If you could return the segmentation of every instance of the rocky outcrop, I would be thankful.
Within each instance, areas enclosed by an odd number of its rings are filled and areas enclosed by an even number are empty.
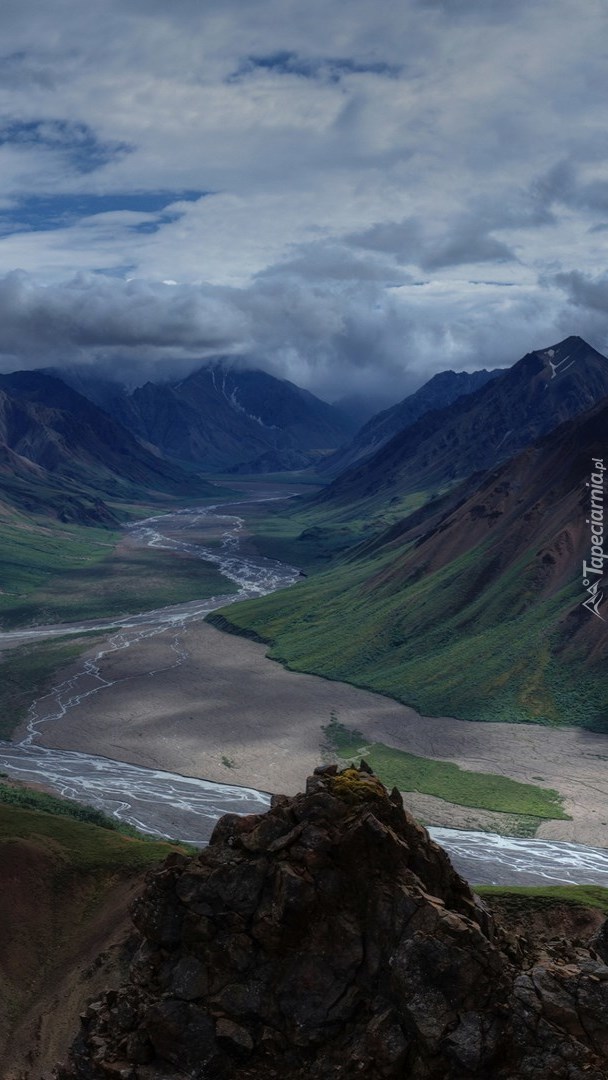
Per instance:
[[[464,1080],[471,1077],[499,1080],[603,1080],[608,1070],[608,1043],[604,1021],[608,1007],[608,967],[590,951],[584,960],[527,964],[522,937],[503,931],[421,826],[404,810],[398,792],[388,793],[362,762],[361,769],[324,767],[308,780],[305,795],[275,797],[269,813],[246,817],[227,815],[218,822],[208,848],[195,858],[173,855],[151,877],[132,914],[141,939],[126,985],[87,1008],[69,1063],[57,1071],[58,1080],[274,1080],[406,1080]]]

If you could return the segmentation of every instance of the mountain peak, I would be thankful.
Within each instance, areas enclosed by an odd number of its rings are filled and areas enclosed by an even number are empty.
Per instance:
[[[132,912],[141,939],[127,983],[88,1008],[68,1066],[57,1073],[62,1080],[99,1080],[110,1075],[142,1080],[154,1077],[205,1076],[237,1080],[350,1080],[395,1080],[408,1074],[424,1080],[463,1080],[464,1076],[520,1077],[551,1076],[556,1080],[599,1080],[603,1042],[602,1012],[608,1002],[608,968],[588,954],[580,965],[565,972],[547,961],[535,967],[534,980],[525,972],[520,944],[510,941],[422,827],[406,811],[396,789],[390,795],[364,762],[360,767],[321,766],[307,782],[305,794],[274,797],[269,813],[244,817],[228,814],[218,822],[208,848],[192,859],[175,853],[151,878]]]

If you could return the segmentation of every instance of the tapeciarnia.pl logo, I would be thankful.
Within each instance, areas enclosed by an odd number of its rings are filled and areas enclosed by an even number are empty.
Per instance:
[[[608,559],[608,553],[604,553],[604,475],[606,467],[602,458],[593,458],[590,480],[585,486],[590,489],[590,517],[585,521],[590,527],[590,551],[589,562],[584,558],[582,566],[583,585],[589,595],[581,604],[604,622],[605,620],[598,610],[603,599],[602,582],[604,571],[604,561]]]

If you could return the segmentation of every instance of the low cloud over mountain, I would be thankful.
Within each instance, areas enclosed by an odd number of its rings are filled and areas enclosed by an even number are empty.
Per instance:
[[[544,6],[460,0],[382,0],[378,6],[363,0],[312,0],[306,7],[270,0],[167,4],[109,0],[101,9],[64,0],[52,6],[25,0],[3,16],[0,135],[3,183],[0,195],[0,371],[76,361],[114,371],[131,384],[186,373],[210,355],[236,355],[332,400],[351,390],[384,405],[398,400],[439,371],[499,366],[541,343],[580,333],[602,352],[608,347],[608,314],[596,298],[603,285],[608,208],[603,13],[593,4],[582,15],[565,0],[557,0],[548,21]]]

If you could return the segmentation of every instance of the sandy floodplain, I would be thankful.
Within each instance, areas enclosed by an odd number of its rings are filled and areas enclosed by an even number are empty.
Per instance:
[[[572,728],[552,729],[529,724],[482,724],[445,717],[428,718],[383,696],[315,676],[291,672],[266,657],[266,647],[199,622],[139,641],[125,650],[109,652],[99,663],[101,677],[109,684],[70,708],[62,718],[44,723],[39,729],[41,744],[60,749],[75,750],[216,781],[290,793],[301,789],[306,776],[324,757],[322,728],[334,713],[342,724],[359,729],[369,742],[381,742],[422,756],[455,762],[463,768],[506,776],[559,791],[572,821],[551,821],[541,824],[537,836],[608,847],[608,738]],[[428,825],[499,830],[501,815],[455,806],[437,798],[414,793],[405,796],[409,805]],[[83,666],[83,659],[61,673],[60,679],[76,674]]]

